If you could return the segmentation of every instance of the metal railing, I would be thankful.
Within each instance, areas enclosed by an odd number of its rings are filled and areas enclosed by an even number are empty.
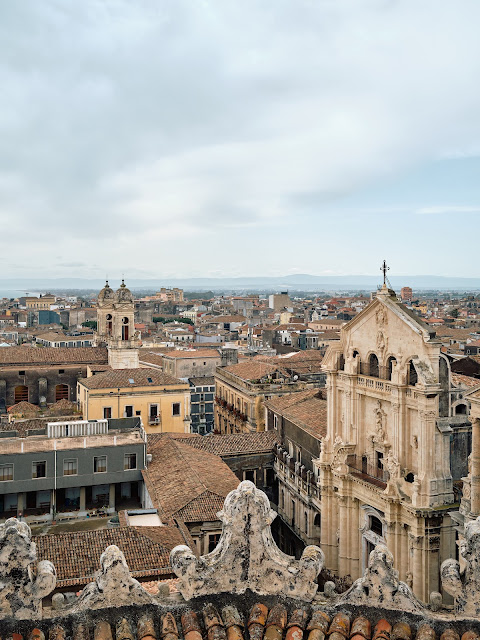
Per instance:
[[[375,484],[378,482],[385,485],[389,478],[389,473],[383,467],[371,464],[365,456],[348,455],[346,463],[350,470],[359,475],[368,481],[375,480]]]

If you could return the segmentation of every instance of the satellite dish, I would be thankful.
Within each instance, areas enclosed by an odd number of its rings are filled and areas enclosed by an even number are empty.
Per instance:
[[[298,379],[298,375],[294,375],[293,378],[294,381],[297,381]]]

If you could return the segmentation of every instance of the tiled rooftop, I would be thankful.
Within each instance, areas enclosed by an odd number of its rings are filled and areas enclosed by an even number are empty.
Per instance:
[[[163,521],[171,517],[194,517],[196,521],[211,518],[213,511],[218,512],[218,504],[222,505],[226,495],[238,485],[238,479],[221,458],[208,452],[196,449],[188,445],[189,439],[185,442],[165,435],[149,434],[148,439],[147,450],[153,457],[146,470],[142,472],[151,498]]]
[[[96,374],[88,378],[84,378],[79,381],[82,385],[89,389],[120,388],[145,387],[154,387],[186,384],[180,380],[169,375],[161,372],[157,369],[145,368],[136,368],[134,369],[119,369]]]
[[[107,363],[108,360],[107,349],[103,347],[84,347],[64,348],[42,347],[19,346],[0,349],[0,365],[43,364],[86,364],[98,362]]]
[[[264,432],[258,432],[238,434],[212,435],[190,439],[186,442],[189,446],[209,452],[219,456],[226,456],[240,454],[259,453],[272,451],[274,446],[278,439],[276,432],[272,431],[266,431]]]
[[[321,393],[318,389],[291,394],[277,398],[273,398],[265,403],[268,408],[305,430],[316,437],[325,437],[327,428],[327,400],[323,398]]]
[[[169,561],[169,555],[172,548],[185,542],[179,530],[171,526],[160,527],[129,527],[109,528],[92,531],[54,534],[34,537],[39,560],[49,560],[54,563],[57,573],[57,587],[84,585],[91,581],[99,567],[99,559],[106,547],[113,544],[119,547],[124,554],[133,577],[173,574]]]

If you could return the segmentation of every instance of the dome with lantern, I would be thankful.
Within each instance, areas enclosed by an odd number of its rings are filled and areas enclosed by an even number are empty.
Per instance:
[[[115,294],[117,302],[122,303],[134,303],[134,299],[133,295],[130,290],[126,286],[122,278],[122,284],[117,290]]]
[[[114,302],[115,297],[115,293],[109,285],[108,280],[107,280],[105,285],[99,293],[97,299],[97,303],[100,307],[104,304],[110,304]]]

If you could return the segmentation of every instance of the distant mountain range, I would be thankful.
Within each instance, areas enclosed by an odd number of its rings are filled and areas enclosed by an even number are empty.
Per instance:
[[[382,282],[381,273],[377,276],[363,275],[330,276],[326,275],[318,276],[307,274],[293,274],[284,276],[232,277],[215,278],[207,277],[183,278],[130,279],[127,277],[126,283],[131,289],[158,290],[161,286],[170,287],[178,287],[192,291],[210,290],[217,291],[228,290],[232,291],[259,290],[270,290],[274,292],[282,290],[296,291],[328,291],[373,290]],[[105,281],[101,279],[67,278],[40,278],[9,279],[0,280],[0,290],[40,291],[53,290],[98,290],[103,287]],[[409,286],[417,290],[480,290],[480,278],[451,277],[428,275],[416,275],[412,276],[393,276],[389,278],[393,288],[398,290],[403,286]],[[110,282],[112,287],[117,287],[121,282],[113,278]]]

